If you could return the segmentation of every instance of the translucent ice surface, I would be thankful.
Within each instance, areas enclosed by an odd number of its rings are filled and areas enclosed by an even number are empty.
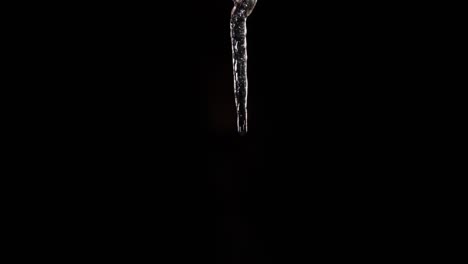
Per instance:
[[[232,55],[233,59],[234,87],[235,102],[237,115],[237,129],[240,135],[245,135],[248,129],[247,122],[247,102],[248,90],[247,67],[247,42],[246,38],[247,30],[247,23],[246,25],[247,17],[250,15],[254,8],[257,0],[234,0],[234,7],[231,14],[230,28],[231,28]]]

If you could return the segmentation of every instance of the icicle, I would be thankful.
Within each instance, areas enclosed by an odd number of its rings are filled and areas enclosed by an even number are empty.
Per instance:
[[[234,7],[231,14],[231,20],[230,24],[231,30],[232,52],[233,62],[234,84],[234,89],[237,118],[237,129],[240,135],[245,135],[248,129],[247,124],[247,102],[248,90],[247,67],[247,42],[246,38],[247,30],[246,20],[253,10],[257,1],[258,0],[234,0]]]

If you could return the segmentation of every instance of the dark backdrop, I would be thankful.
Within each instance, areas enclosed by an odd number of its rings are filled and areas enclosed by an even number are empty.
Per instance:
[[[382,225],[390,216],[385,216],[385,206],[393,199],[384,195],[398,176],[398,165],[401,161],[391,153],[400,144],[401,128],[394,125],[393,117],[400,116],[399,107],[391,103],[395,96],[404,97],[402,77],[411,61],[399,62],[402,42],[394,37],[389,27],[395,20],[385,20],[386,6],[373,7],[320,2],[294,3],[287,1],[259,1],[248,22],[249,124],[250,131],[246,137],[236,136],[229,26],[229,16],[232,5],[231,0],[219,1],[207,1],[197,4],[202,23],[198,36],[201,43],[198,71],[200,83],[203,134],[206,135],[208,155],[206,167],[214,181],[216,192],[216,248],[220,263],[251,263],[292,262],[294,258],[309,254],[313,258],[326,252],[333,259],[347,254],[370,258],[369,251],[379,251],[370,242],[384,237],[389,230]],[[405,98],[398,98],[398,104],[404,104]]]
[[[229,16],[232,5],[231,1],[201,1],[196,7],[201,18],[198,74],[200,79],[202,129],[206,142],[203,147],[208,155],[204,168],[209,174],[216,192],[216,249],[219,263],[253,263],[292,262],[298,253],[316,255],[329,250],[331,258],[341,256],[332,250],[367,256],[368,253],[350,249],[354,240],[367,235],[356,230],[377,225],[378,220],[369,220],[367,214],[384,206],[364,197],[383,191],[387,175],[392,169],[383,156],[386,147],[395,139],[389,115],[395,108],[385,108],[396,89],[394,76],[400,71],[388,59],[395,55],[398,44],[388,34],[385,21],[376,25],[372,14],[366,14],[357,6],[316,2],[294,3],[287,1],[259,1],[248,22],[249,124],[250,131],[246,137],[236,136],[229,24]]]
[[[61,107],[50,107],[48,114],[34,113],[40,121],[35,129],[49,122],[58,128],[44,133],[58,142],[54,158],[47,158],[56,172],[70,176],[61,196],[73,197],[59,207],[68,209],[72,220],[66,229],[93,245],[110,244],[109,255],[116,255],[114,248],[135,246],[140,250],[162,252],[155,240],[179,252],[172,256],[189,256],[194,261],[225,263],[296,263],[310,259],[347,257],[372,259],[370,251],[385,256],[395,247],[389,241],[396,238],[402,244],[401,226],[413,224],[395,210],[411,212],[396,201],[408,195],[414,183],[404,176],[416,172],[414,155],[419,135],[410,128],[418,121],[418,111],[409,111],[417,93],[411,91],[419,76],[414,66],[420,48],[410,40],[418,31],[406,24],[403,28],[399,22],[405,18],[405,8],[396,19],[391,4],[368,5],[333,3],[323,1],[304,3],[285,1],[260,0],[248,21],[249,133],[244,138],[236,135],[236,128],[229,26],[230,11],[233,5],[230,0],[208,0],[204,1],[170,1],[147,5],[116,4],[82,8],[68,25],[51,20],[53,26],[60,24],[59,30],[49,33],[59,40],[44,43],[47,49],[39,49],[42,59],[53,66],[38,74],[38,78],[50,77],[46,84],[56,86],[65,99],[52,100]],[[38,25],[36,42],[44,38],[51,26]],[[51,50],[57,58],[53,60],[45,50]],[[50,149],[47,141],[42,140],[45,149]],[[403,168],[409,164],[414,165],[411,170]],[[170,235],[160,238],[165,230]],[[74,12],[67,11],[65,18]]]

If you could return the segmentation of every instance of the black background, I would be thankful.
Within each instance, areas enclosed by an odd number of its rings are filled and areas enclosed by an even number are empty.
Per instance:
[[[400,184],[400,165],[408,161],[398,149],[403,135],[408,136],[407,122],[411,123],[411,118],[400,118],[402,109],[411,95],[405,92],[404,76],[412,58],[399,61],[403,55],[401,39],[395,37],[391,28],[398,24],[397,20],[386,17],[389,6],[363,6],[317,2],[307,4],[260,0],[248,20],[249,122],[250,132],[245,138],[235,135],[235,112],[233,102],[231,56],[229,33],[229,14],[233,4],[228,1],[209,1],[198,4],[202,25],[197,35],[202,43],[198,67],[200,82],[203,133],[206,137],[206,147],[209,151],[205,169],[214,177],[216,193],[216,247],[219,263],[253,263],[290,262],[305,255],[314,258],[322,254],[335,258],[351,255],[370,258],[369,250],[377,252],[382,249],[377,241],[390,239],[387,232],[394,232],[396,224],[385,226],[387,221],[393,223],[391,206],[398,198],[391,194],[392,186]],[[405,146],[405,152],[411,152],[411,146]]]
[[[173,256],[191,257],[195,261],[223,263],[292,263],[308,259],[353,257],[359,259],[372,259],[371,251],[386,257],[398,247],[390,242],[394,238],[402,245],[401,226],[415,224],[406,217],[414,210],[412,203],[401,204],[402,197],[408,197],[417,180],[404,177],[418,171],[415,154],[420,136],[412,127],[418,123],[420,112],[410,107],[419,93],[410,89],[418,80],[419,73],[414,66],[421,48],[410,40],[418,31],[415,24],[402,26],[406,8],[395,17],[393,10],[400,8],[389,4],[365,5],[322,2],[300,3],[260,0],[248,20],[249,132],[245,137],[237,136],[236,129],[229,24],[230,12],[233,5],[230,0],[208,0],[204,1],[175,1],[144,5],[117,3],[111,5],[74,7],[62,13],[63,20],[51,20],[50,25],[34,25],[37,35],[31,38],[37,45],[38,62],[35,80],[58,90],[47,95],[48,100],[39,102],[49,110],[31,113],[38,122],[34,128],[52,140],[37,140],[52,154],[36,153],[48,162],[38,162],[38,168],[48,168],[51,173],[68,176],[47,183],[60,185],[60,195],[51,196],[52,211],[58,212],[65,231],[65,239],[79,237],[102,251],[100,244],[110,245],[108,255],[118,257],[132,246],[161,255],[157,241],[179,252]],[[406,234],[404,241],[411,241],[412,235]],[[70,23],[58,23],[68,18]]]

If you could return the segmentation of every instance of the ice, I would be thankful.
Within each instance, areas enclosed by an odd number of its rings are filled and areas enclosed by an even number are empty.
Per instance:
[[[247,30],[247,26],[246,22],[248,17],[254,9],[257,0],[234,0],[234,7],[231,13],[231,19],[230,23],[232,48],[234,83],[234,90],[237,119],[237,129],[240,135],[244,135],[248,132],[247,119],[248,114],[247,111],[248,84],[247,73],[247,42],[246,38]]]

